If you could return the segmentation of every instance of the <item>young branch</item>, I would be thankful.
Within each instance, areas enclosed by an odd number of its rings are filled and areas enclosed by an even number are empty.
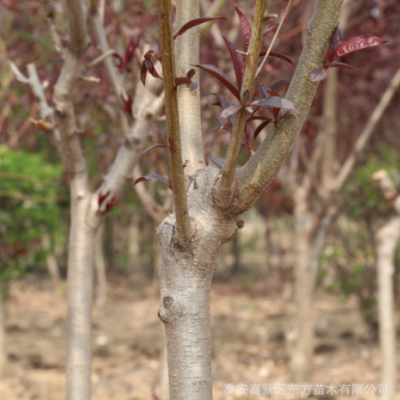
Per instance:
[[[121,192],[127,181],[131,179],[131,174],[134,167],[137,163],[155,119],[163,107],[164,103],[164,99],[162,94],[157,96],[158,91],[162,88],[160,80],[148,77],[146,87],[138,83],[134,102],[138,104],[134,122],[126,134],[124,143],[120,148],[108,173],[104,178],[102,183],[92,197],[91,204],[87,219],[92,226],[100,226],[104,218],[103,212],[108,203],[105,201],[99,209],[99,195],[104,195],[109,192],[108,198],[118,200]]]
[[[97,6],[96,4],[92,4],[90,10],[91,22],[93,27],[96,40],[102,54],[100,57],[104,57],[103,63],[109,82],[112,87],[117,99],[119,105],[122,106],[122,97],[127,98],[122,82],[123,78],[120,73],[119,75],[111,57],[105,57],[110,51],[102,20]],[[124,133],[126,135],[128,128],[128,120],[123,110],[120,107],[119,112]],[[96,61],[95,59],[92,64]]]
[[[354,167],[354,165],[360,153],[364,148],[375,127],[389,104],[393,96],[400,84],[400,68],[399,68],[387,88],[369,119],[366,126],[357,140],[353,150],[346,160],[341,169],[334,183],[334,189],[339,191],[351,173]]]
[[[10,61],[9,64],[17,79],[19,81],[28,85],[33,93],[35,97],[38,102],[39,106],[40,115],[43,120],[48,123],[51,129],[53,142],[59,154],[61,159],[65,164],[62,150],[61,146],[61,142],[60,133],[55,121],[54,112],[53,108],[48,105],[44,91],[44,87],[40,80],[34,63],[27,64],[28,76],[26,78],[13,62]]]
[[[385,199],[389,202],[396,213],[400,215],[400,197],[391,179],[388,174],[386,170],[380,170],[376,172],[372,176],[374,180],[378,181],[381,193]]]
[[[184,242],[190,238],[192,231],[189,216],[186,193],[186,187],[185,183],[180,132],[180,126],[178,108],[177,91],[175,87],[175,70],[174,47],[171,14],[171,5],[170,0],[158,0],[158,10],[162,59],[163,79],[164,85],[168,147],[170,163],[172,185],[175,204],[176,222],[176,232],[178,240]],[[183,121],[188,116],[183,115]],[[197,158],[187,158],[191,161]],[[186,149],[188,144],[185,140]],[[181,3],[180,8],[184,6]]]
[[[187,175],[193,175],[197,170],[205,167],[205,163],[202,138],[201,121],[200,93],[199,86],[199,69],[192,65],[199,65],[199,57],[200,35],[201,27],[197,26],[189,30],[175,40],[175,69],[176,77],[184,77],[190,69],[195,69],[196,73],[191,80],[197,83],[198,87],[191,92],[189,85],[181,85],[176,88],[179,113],[180,135],[181,139],[182,157],[183,160],[190,160],[184,172]],[[190,20],[199,17],[199,0],[176,0],[176,24],[180,27]],[[174,42],[170,45],[174,48]]]
[[[282,121],[279,127],[273,126],[269,132],[267,137],[262,143],[246,165],[242,168],[239,179],[240,197],[242,202],[241,209],[246,210],[251,206],[274,179],[289,153],[300,129],[306,117],[317,87],[317,83],[311,82],[309,76],[312,70],[322,65],[324,57],[336,26],[343,0],[332,0],[328,2],[324,0],[318,0],[314,14],[309,26],[309,33],[297,67],[286,97],[299,109],[301,113],[292,115]]]
[[[290,7],[291,3],[292,0],[289,0],[288,4],[282,17],[278,27],[276,31],[268,49],[263,59],[258,68],[255,76],[257,78],[266,62],[272,48],[279,33],[287,14]]]
[[[219,198],[225,203],[231,198],[234,187],[236,167],[241,145],[244,130],[246,124],[248,111],[244,108],[237,112],[232,130],[232,135],[228,147],[225,159],[224,166],[217,193]],[[263,19],[267,4],[267,0],[257,0],[256,3],[255,15],[252,28],[252,32],[246,62],[246,66],[240,95],[242,104],[248,104],[251,100],[253,93],[255,82],[256,69],[262,41],[264,24]]]

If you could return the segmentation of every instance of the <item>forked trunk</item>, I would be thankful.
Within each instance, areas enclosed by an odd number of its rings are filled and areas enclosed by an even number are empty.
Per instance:
[[[233,219],[226,219],[214,205],[212,191],[214,179],[220,170],[211,164],[206,169],[202,170],[191,178],[188,191],[188,201],[190,218],[193,228],[193,235],[185,245],[179,245],[175,233],[175,219],[173,215],[166,218],[158,228],[157,232],[161,247],[160,285],[161,295],[161,304],[158,316],[165,323],[170,391],[170,400],[208,400],[212,398],[211,353],[210,312],[210,298],[211,282],[222,244],[232,238],[237,232],[237,226]]]
[[[303,382],[309,379],[312,367],[314,340],[313,303],[315,280],[311,270],[311,251],[312,249],[311,240],[312,217],[307,207],[303,189],[298,188],[295,198],[295,231],[294,236],[295,262],[295,295],[297,311],[297,334],[294,349],[291,356],[291,366],[292,376],[295,382]]]
[[[394,400],[395,396],[396,382],[396,330],[395,325],[393,283],[395,253],[400,236],[400,217],[394,217],[378,231],[377,240],[378,297],[379,315],[379,332],[382,362],[382,372],[381,383],[387,385],[388,389],[388,396],[381,396],[389,400]]]
[[[86,222],[87,212],[91,198],[91,193],[77,190],[77,183],[72,181],[71,190],[71,221],[69,241],[68,280],[68,304],[67,327],[67,400],[87,400],[91,398],[91,320],[93,291],[93,270],[96,230]]]

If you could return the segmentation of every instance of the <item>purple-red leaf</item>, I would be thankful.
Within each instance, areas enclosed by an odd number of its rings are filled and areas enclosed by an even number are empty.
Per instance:
[[[197,67],[209,73],[217,79],[240,101],[240,94],[238,89],[230,80],[224,73],[214,66],[212,65],[194,65]]]
[[[165,144],[156,144],[148,148],[141,153],[139,157],[140,157],[147,152],[154,148],[167,147],[167,145]]]
[[[329,63],[329,61],[328,61],[336,47],[342,43],[342,36],[338,25],[337,25],[331,41],[330,45],[326,54],[324,58],[324,66],[326,67]]]
[[[273,57],[279,58],[283,60],[288,62],[294,66],[296,66],[296,65],[290,57],[282,54],[271,51],[270,51],[269,55]],[[261,53],[260,51],[259,57],[265,56],[267,51],[262,51]]]
[[[294,110],[298,113],[300,113],[293,104],[293,103],[286,99],[276,96],[271,96],[271,97],[260,99],[255,101],[250,105],[254,106],[269,107],[281,109],[281,108],[290,110]]]
[[[187,85],[192,83],[191,78],[185,77],[177,77],[179,78],[175,78],[175,85],[176,87],[180,85],[186,84]]]
[[[357,71],[357,69],[348,64],[340,62],[334,62],[328,67],[330,68],[335,67],[348,69]]]
[[[144,86],[145,84],[146,76],[147,72],[147,68],[145,62],[143,62],[142,65],[140,74],[140,78],[143,84]]]
[[[222,113],[221,112],[221,117],[226,118],[227,118],[232,115],[236,114],[236,113],[241,107],[236,105],[232,105],[224,109]]]
[[[317,82],[322,80],[326,77],[327,73],[327,69],[321,68],[315,68],[310,74],[310,80],[313,82]]]
[[[123,95],[121,93],[121,99],[123,103],[123,109],[133,120],[134,118],[132,111],[133,99],[131,95],[128,95],[128,99],[124,99]]]
[[[247,52],[249,47],[251,36],[251,27],[250,23],[246,17],[240,10],[238,7],[235,7],[237,13],[239,18],[242,32],[244,41],[244,51]]]
[[[159,75],[155,69],[152,61],[150,60],[152,59],[147,59],[146,61],[145,59],[145,64],[148,71],[153,77],[158,78],[162,80],[162,79]]]
[[[194,70],[193,68],[189,70],[187,74],[187,77],[191,79],[195,74],[196,73],[195,68]]]
[[[222,36],[228,48],[232,61],[234,68],[237,84],[239,89],[241,88],[243,75],[243,63],[244,59],[242,54],[238,53],[237,50],[240,50],[238,46],[231,42],[223,36]]]
[[[191,20],[186,23],[178,30],[173,37],[173,39],[175,39],[179,36],[186,32],[187,30],[204,23],[215,20],[228,20],[224,17],[221,16],[217,17],[204,17],[198,18]]]
[[[278,27],[278,24],[269,23],[265,25],[263,33],[263,37],[264,37],[270,32],[274,30]]]
[[[291,58],[285,55],[271,51],[269,54],[270,56],[279,58],[288,62],[294,66],[296,66],[296,65]]]
[[[267,119],[257,127],[254,132],[254,141],[255,141],[260,132],[272,121],[271,119]]]
[[[374,47],[383,44],[387,42],[386,40],[383,40],[375,36],[363,34],[350,38],[345,41],[334,50],[329,58],[329,65],[337,59],[343,56],[352,52],[366,48]]]
[[[291,80],[280,80],[282,81],[278,81],[269,87],[270,90],[277,93],[290,85]]]
[[[100,193],[99,192],[98,199],[98,204],[100,208],[105,199],[109,196],[110,192],[111,191],[107,191],[104,195]]]
[[[143,176],[136,179],[133,185],[134,186],[138,183],[145,181],[156,181],[161,183],[171,188],[171,187],[161,175],[155,174],[149,174],[144,176]]]
[[[221,107],[224,109],[232,105],[233,103],[227,98],[225,96],[214,93],[210,93],[218,97],[218,102],[213,104]]]

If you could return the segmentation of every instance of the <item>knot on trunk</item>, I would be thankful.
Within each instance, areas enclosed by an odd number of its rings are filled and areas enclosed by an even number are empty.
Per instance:
[[[160,320],[164,323],[169,323],[181,317],[185,314],[185,307],[179,299],[175,296],[167,295],[163,297],[161,305],[158,312],[158,316]]]

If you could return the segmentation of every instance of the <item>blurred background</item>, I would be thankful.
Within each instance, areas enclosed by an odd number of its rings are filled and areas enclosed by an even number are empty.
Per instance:
[[[7,400],[25,399],[56,400],[64,398],[67,241],[69,225],[69,200],[68,177],[48,134],[38,126],[39,108],[29,87],[17,81],[8,63],[12,60],[24,74],[28,63],[35,63],[49,102],[63,62],[52,41],[51,28],[55,26],[61,38],[66,35],[65,17],[62,1],[29,0],[25,1],[0,0],[0,291],[3,305],[0,320],[7,344],[0,351],[6,359],[0,379],[0,398]],[[386,170],[395,186],[400,189],[400,93],[395,93],[376,126],[351,175],[335,198],[335,212],[326,231],[317,264],[315,297],[312,310],[315,338],[312,370],[308,380],[312,384],[372,384],[376,389],[381,382],[382,362],[378,338],[377,275],[377,232],[394,213],[391,203],[383,197],[372,175],[379,170]],[[293,196],[278,178],[261,197],[256,206],[241,217],[245,224],[234,239],[223,247],[213,285],[211,310],[212,324],[214,393],[217,400],[225,397],[226,384],[291,384],[290,359],[296,334],[294,207]],[[157,226],[128,182],[121,199],[108,216],[96,244],[96,293],[93,324],[93,399],[166,399],[163,328],[157,317],[159,303],[157,270],[160,256],[155,230]],[[396,0],[351,0],[344,38],[365,33],[390,41],[383,46],[347,55],[340,60],[353,65],[359,71],[342,70],[337,71],[336,108],[333,118],[337,134],[334,167],[337,171],[346,159],[399,66],[400,52],[400,3]],[[93,189],[101,182],[123,140],[119,119],[118,100],[109,86],[103,66],[99,63],[88,72],[100,81],[82,81],[76,89],[75,108]],[[141,41],[136,56],[124,71],[127,93],[134,94],[138,82],[144,44],[158,48],[158,28],[156,3],[152,1],[109,0],[104,4],[104,25],[110,45],[122,58],[130,38]],[[232,64],[221,33],[242,48],[243,40],[233,2],[227,1],[220,13],[230,21],[217,21],[201,41],[201,63],[216,65],[234,80]],[[207,160],[211,155],[224,156],[231,133],[224,130],[210,131],[219,125],[219,110],[211,93],[227,93],[211,75],[201,73],[202,122]],[[297,63],[306,37],[306,29],[315,4],[315,0],[294,0],[274,48]],[[297,181],[301,182],[323,124],[327,85],[325,81],[320,84],[308,118],[300,134],[304,157],[297,160]],[[295,67],[281,59],[270,57],[260,78],[264,85],[291,78]],[[142,173],[158,173],[168,178],[168,157],[165,149],[157,148],[142,156],[139,165]],[[393,286],[395,308],[400,306],[400,251],[398,247],[395,252]],[[170,190],[153,182],[141,183],[163,205],[170,201]],[[148,146],[166,141],[165,122],[161,116],[152,129]],[[240,0],[236,3],[251,20],[254,11],[252,2]],[[269,11],[282,15],[287,2],[271,0]],[[94,39],[84,58],[89,61],[100,55]],[[310,210],[318,207],[318,191],[315,187],[308,196]],[[244,146],[239,161],[243,165],[251,154]],[[207,12],[212,2],[203,0],[203,13]],[[254,142],[255,149],[267,132],[262,132]],[[272,32],[264,40],[265,49],[272,39]],[[399,315],[396,311],[395,322],[399,328]]]

